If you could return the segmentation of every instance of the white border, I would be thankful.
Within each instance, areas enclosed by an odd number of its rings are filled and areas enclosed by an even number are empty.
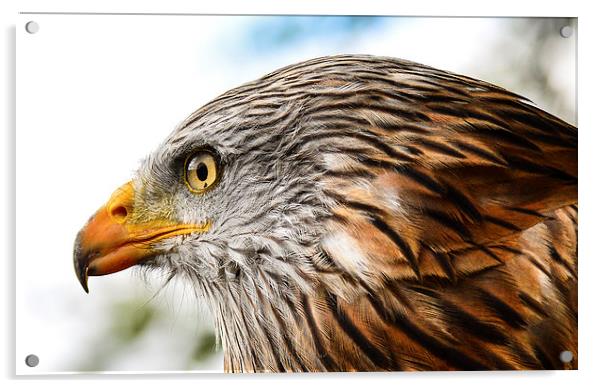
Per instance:
[[[602,261],[597,253],[598,221],[601,217],[599,204],[602,199],[599,182],[600,128],[600,72],[602,68],[599,45],[602,21],[600,13],[596,11],[595,2],[557,1],[533,2],[508,0],[488,1],[428,1],[396,2],[380,0],[346,1],[307,0],[297,1],[233,1],[205,2],[186,0],[173,0],[169,2],[154,0],[112,0],[83,2],[74,0],[36,1],[4,1],[0,4],[3,33],[2,71],[4,91],[2,97],[0,116],[5,124],[2,133],[2,175],[3,183],[1,213],[4,217],[0,232],[0,243],[5,253],[0,257],[2,280],[1,298],[4,309],[1,334],[4,351],[0,353],[2,375],[10,385],[29,385],[39,383],[64,387],[99,387],[119,381],[143,378],[145,384],[161,386],[173,379],[183,386],[197,386],[201,384],[249,384],[263,387],[270,384],[302,386],[309,384],[335,384],[341,382],[353,386],[364,386],[377,380],[379,385],[400,385],[481,387],[485,384],[489,387],[506,387],[510,384],[527,385],[545,385],[549,387],[594,386],[601,380],[598,364],[601,341],[600,306]],[[16,378],[14,374],[14,221],[14,171],[15,107],[14,22],[18,11],[44,12],[179,13],[275,14],[363,14],[441,16],[565,16],[578,17],[578,51],[579,55],[578,70],[580,195],[581,216],[579,241],[580,273],[579,287],[580,299],[579,348],[580,370],[571,372],[524,372],[365,374],[234,376],[188,374],[120,375],[84,375]]]
[[[280,1],[258,0],[251,1],[239,0],[230,0],[215,2],[201,2],[193,0],[177,0],[168,2],[157,0],[131,0],[127,1],[111,0],[85,2],[73,0],[52,1],[36,0],[20,2],[19,11],[83,12],[146,13],[205,13],[258,14],[358,14],[376,15],[381,14],[424,16],[576,16],[580,8],[575,2],[551,0],[541,4],[531,3],[522,0],[488,1],[457,0],[453,1],[426,0],[407,2],[395,2],[384,0],[356,1],[310,0]]]

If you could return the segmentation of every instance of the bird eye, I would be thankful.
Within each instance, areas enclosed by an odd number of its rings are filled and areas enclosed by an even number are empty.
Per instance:
[[[200,151],[189,156],[186,161],[185,168],[185,180],[188,187],[193,193],[200,193],[206,190],[214,184],[217,179],[217,163],[215,157],[210,153],[206,151]]]

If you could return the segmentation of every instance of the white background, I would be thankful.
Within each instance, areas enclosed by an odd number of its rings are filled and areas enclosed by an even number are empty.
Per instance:
[[[137,165],[137,160],[156,145],[175,124],[207,98],[220,92],[217,86],[207,82],[201,93],[196,87],[187,88],[177,81],[173,83],[164,77],[156,78],[139,68],[129,70],[127,62],[117,64],[109,58],[102,65],[116,72],[135,74],[127,88],[115,90],[111,77],[92,77],[85,72],[87,61],[94,57],[92,51],[87,56],[85,50],[93,45],[79,43],[83,52],[78,66],[68,69],[70,77],[78,77],[83,81],[70,90],[57,74],[49,74],[52,65],[40,71],[29,69],[28,74],[40,77],[37,81],[54,86],[60,95],[70,94],[89,87],[103,91],[103,107],[120,118],[117,129],[114,118],[98,115],[99,105],[82,102],[81,107],[89,105],[88,109],[66,117],[57,107],[57,102],[45,87],[41,94],[29,89],[28,98],[42,108],[37,119],[47,116],[49,122],[64,122],[66,128],[74,129],[82,125],[96,129],[85,133],[65,130],[62,134],[75,144],[89,144],[90,148],[78,146],[71,150],[77,154],[60,154],[54,159],[60,164],[51,166],[35,148],[28,154],[19,149],[19,160],[33,161],[31,170],[18,168],[19,189],[23,179],[31,182],[26,192],[16,194],[18,210],[17,229],[59,230],[66,225],[81,224],[87,215],[109,195],[113,187],[126,180],[130,172]],[[436,374],[381,376],[380,378],[394,383],[463,385],[482,384],[481,379],[487,379],[487,385],[509,384],[508,379],[518,379],[524,383],[534,379],[544,379],[546,385],[575,384],[575,380],[593,379],[598,354],[593,346],[599,343],[595,296],[600,294],[596,281],[600,266],[595,253],[595,219],[597,210],[593,204],[597,197],[594,190],[596,161],[591,159],[595,153],[594,130],[600,126],[595,120],[595,103],[599,104],[599,99],[584,97],[596,85],[593,76],[594,65],[599,64],[599,58],[593,57],[593,46],[584,46],[589,39],[599,38],[600,34],[592,35],[591,27],[600,20],[588,20],[595,15],[583,10],[554,8],[549,1],[545,9],[527,10],[523,8],[487,10],[477,8],[449,9],[438,8],[395,11],[372,2],[370,7],[355,5],[356,13],[454,14],[533,15],[579,16],[580,45],[579,58],[580,95],[579,106],[581,187],[580,194],[581,221],[580,236],[580,371],[568,373],[540,373]],[[8,377],[13,373],[15,364],[14,339],[14,298],[13,261],[15,256],[14,241],[14,178],[15,162],[14,139],[14,68],[11,61],[15,31],[6,36],[8,65],[5,71],[5,119],[7,128],[4,133],[6,186],[3,214],[7,215],[2,235],[2,245],[7,247],[5,258],[5,297],[7,304],[7,327],[3,333],[6,337],[6,358],[3,363]],[[267,5],[243,9],[241,3],[234,8],[193,9],[185,7],[161,8],[153,4],[138,8],[121,4],[111,8],[106,1],[102,7],[72,8],[65,2],[55,8],[46,5],[18,10],[79,10],[141,12],[204,12],[211,11],[264,13],[268,11],[283,12]],[[47,284],[59,257],[44,256],[48,246],[60,251],[52,238],[41,236],[37,243],[28,246],[41,270],[35,272],[46,275],[35,280]],[[40,149],[62,149],[50,129],[35,124],[35,138],[44,139]],[[348,5],[343,9],[325,5],[319,6],[306,3],[305,8],[293,7],[290,11],[309,13],[351,13]],[[39,217],[35,207],[22,206],[21,199],[44,201],[47,217]],[[98,160],[90,155],[100,149],[106,151],[103,162],[111,173],[98,173]],[[35,48],[51,65],[53,57],[68,54],[59,52],[44,52],[46,45],[41,44]],[[177,94],[179,103],[169,104],[157,99],[152,88],[159,88],[166,99]],[[12,8],[8,24],[22,25],[22,20]],[[180,64],[176,77],[195,70]],[[117,141],[100,135],[108,129],[119,136]],[[258,69],[242,69],[240,75],[245,80]],[[142,127],[149,130],[149,135],[141,136],[130,129]],[[71,303],[82,305],[90,303],[90,296],[84,298],[82,293],[81,299]],[[172,109],[160,115],[166,121],[157,121],[156,109]],[[101,291],[100,279],[92,279],[91,286],[94,295],[96,286]],[[63,207],[65,197],[86,199],[70,201],[68,210]],[[365,375],[355,375],[356,382],[363,385],[367,383]],[[19,144],[29,136],[34,134],[17,132]],[[19,63],[17,72],[33,64]],[[23,306],[32,301],[17,300],[16,306]],[[303,384],[311,383],[295,377],[293,381]],[[78,44],[72,33],[64,36]],[[123,53],[125,57],[136,54],[125,49]],[[130,26],[132,35],[136,35],[136,26]],[[149,61],[166,61],[150,56]],[[110,164],[118,159],[119,169]],[[23,289],[18,290],[19,297],[26,295]],[[50,28],[40,21],[41,29]],[[82,162],[73,165],[73,157]],[[69,218],[78,213],[81,219]],[[72,169],[68,175],[64,173],[67,168]],[[38,295],[51,299],[53,295]],[[236,379],[235,383],[248,383]],[[31,37],[40,38],[43,33]],[[173,47],[174,53],[179,51],[177,47]],[[149,78],[153,86],[149,88]]]

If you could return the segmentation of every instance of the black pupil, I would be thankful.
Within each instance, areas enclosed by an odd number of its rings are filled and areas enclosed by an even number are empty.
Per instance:
[[[208,175],[208,171],[207,167],[205,163],[200,163],[197,168],[196,170],[197,176],[200,181],[204,181],[207,179]]]

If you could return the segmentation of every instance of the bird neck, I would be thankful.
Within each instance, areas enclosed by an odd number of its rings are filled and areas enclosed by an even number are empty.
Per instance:
[[[231,372],[277,372],[300,371],[323,371],[328,370],[321,359],[320,353],[324,353],[324,347],[328,345],[324,339],[316,340],[316,336],[323,332],[315,305],[315,289],[300,289],[284,278],[278,283],[265,272],[259,272],[256,278],[222,286],[212,299],[216,328],[224,350],[224,370]]]

